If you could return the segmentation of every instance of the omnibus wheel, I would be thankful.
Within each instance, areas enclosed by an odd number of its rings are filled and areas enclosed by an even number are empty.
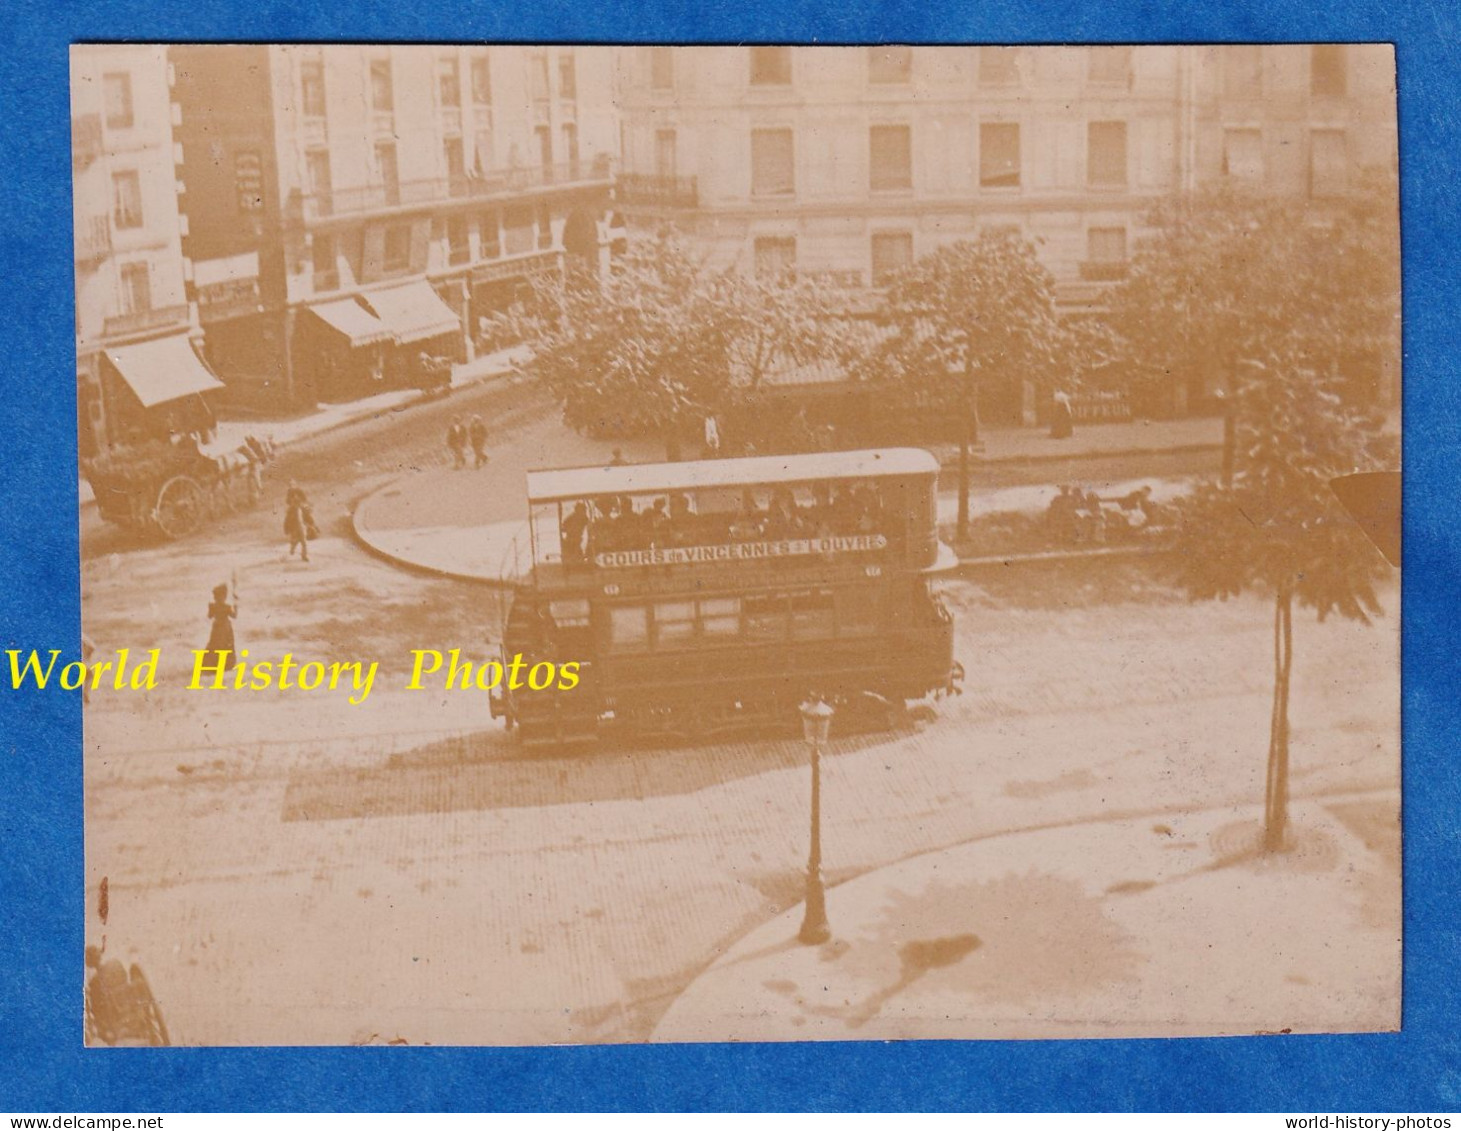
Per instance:
[[[207,505],[204,493],[194,480],[186,476],[177,476],[167,481],[160,490],[156,506],[153,513],[153,521],[161,533],[168,538],[177,538],[192,532],[201,524]]]

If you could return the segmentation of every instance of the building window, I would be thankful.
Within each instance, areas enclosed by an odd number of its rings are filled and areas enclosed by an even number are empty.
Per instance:
[[[870,133],[870,189],[875,192],[880,191],[906,190],[912,188],[911,129],[905,125],[871,126]]]
[[[537,210],[536,224],[537,230],[537,246],[539,250],[550,250],[554,245],[554,234],[550,209],[547,204],[539,204]]]
[[[1127,233],[1123,226],[1089,228],[1087,235],[1087,259],[1081,266],[1080,274],[1083,279],[1094,281],[1117,279],[1125,275],[1127,266]]]
[[[502,254],[498,212],[490,211],[480,214],[478,221],[478,229],[480,256],[485,259],[496,259]]]
[[[336,252],[333,237],[326,233],[317,233],[312,236],[311,252],[313,277],[313,287],[316,292],[332,290],[338,287],[338,272]]]
[[[146,262],[125,264],[120,267],[119,276],[119,310],[122,315],[130,315],[143,313],[151,309],[150,280],[150,269]]]
[[[1223,136],[1223,174],[1231,179],[1252,183],[1259,183],[1263,180],[1264,170],[1262,135],[1259,129],[1225,129]]]
[[[753,243],[754,271],[757,278],[766,281],[781,281],[796,277],[796,237],[757,237]]]
[[[908,46],[875,46],[868,48],[868,81],[873,84],[907,84],[912,80],[913,49]]]
[[[547,101],[551,95],[547,54],[541,52],[532,56],[529,61],[530,92],[534,101]]]
[[[1230,45],[1222,48],[1223,90],[1226,98],[1254,98],[1262,96],[1263,75],[1261,47],[1255,44],[1247,45]]]
[[[131,78],[129,73],[110,73],[103,76],[103,88],[105,124],[108,129],[130,129],[134,123]]]
[[[459,108],[461,104],[461,90],[458,58],[453,56],[440,59],[438,63],[438,80],[441,106],[448,108]]]
[[[384,204],[388,206],[400,204],[400,187],[396,147],[393,142],[382,142],[375,145],[376,164],[380,174],[383,187]]]
[[[985,86],[1006,86],[1018,84],[1020,79],[1019,69],[1020,59],[1019,48],[1007,47],[984,46],[979,48],[979,83]]]
[[[503,215],[505,251],[509,255],[519,255],[533,251],[536,233],[532,209],[524,206],[508,208]]]
[[[1018,123],[988,122],[980,125],[980,188],[1008,188],[1019,187],[1021,178],[1020,129]]]
[[[578,128],[575,123],[564,123],[561,128],[565,156],[569,166],[570,179],[577,179],[580,172],[579,168],[580,158]]]
[[[324,118],[326,111],[326,106],[323,64],[319,61],[303,62],[300,68],[301,98],[302,113],[307,117]]]
[[[493,137],[490,129],[478,129],[474,135],[474,169],[477,176],[485,176],[488,170],[492,168],[493,162]]]
[[[662,129],[655,132],[655,172],[658,177],[669,179],[677,176],[677,135],[674,129]]]
[[[652,89],[665,91],[674,89],[674,57],[672,47],[650,47],[650,84]]]
[[[411,226],[406,224],[388,226],[385,231],[384,246],[384,270],[389,273],[399,273],[409,269],[411,258]]]
[[[753,196],[792,196],[795,191],[793,134],[791,129],[757,129],[751,131],[751,176]]]
[[[570,49],[558,55],[559,87],[559,98],[567,100],[577,99],[576,70],[576,60]]]
[[[308,194],[317,207],[317,214],[327,214],[331,209],[331,193],[332,185],[329,153],[325,150],[312,150],[306,153],[306,177]]]
[[[469,231],[468,223],[466,217],[461,215],[448,216],[446,223],[446,229],[448,248],[448,261],[452,266],[469,262],[471,257]]]
[[[538,125],[534,131],[538,146],[541,166],[545,183],[551,182],[554,162],[553,153],[553,145],[551,128],[547,125]]]
[[[1088,124],[1088,185],[1092,187],[1105,188],[1125,187],[1127,183],[1127,128],[1125,122],[1093,122]]]
[[[393,89],[391,61],[387,59],[377,59],[370,62],[370,72],[372,107],[375,112],[388,113],[393,112]]]
[[[1091,83],[1128,89],[1132,83],[1133,65],[1132,47],[1124,46],[1100,46],[1091,48],[1088,60],[1088,76]]]
[[[118,229],[131,229],[140,228],[143,223],[139,173],[134,170],[113,173],[113,224]]]
[[[913,235],[907,232],[874,233],[871,240],[872,278],[874,286],[885,285],[897,273],[911,266],[913,262]]]
[[[754,86],[777,85],[789,85],[792,80],[792,68],[790,47],[751,47],[750,52],[750,84]]]
[[[1343,44],[1316,44],[1311,49],[1310,91],[1312,95],[1324,97],[1343,97],[1347,91],[1346,54]]]
[[[466,192],[466,172],[464,142],[460,136],[451,136],[443,140],[443,151],[450,192],[453,196]]]
[[[488,55],[478,55],[471,60],[471,86],[473,103],[477,105],[488,105],[492,104],[490,60]]]
[[[1320,198],[1343,195],[1349,188],[1349,166],[1346,135],[1344,130],[1322,129],[1311,131],[1310,162],[1310,196]]]

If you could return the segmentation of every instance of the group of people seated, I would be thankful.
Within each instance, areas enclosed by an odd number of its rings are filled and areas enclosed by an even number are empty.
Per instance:
[[[729,510],[699,510],[686,493],[674,493],[645,500],[639,508],[632,496],[606,497],[576,502],[560,524],[562,560],[568,565],[588,563],[603,552],[882,533],[882,498],[872,484],[816,484],[800,500],[790,487],[776,487],[768,492],[744,489],[737,506]]]
[[[1159,518],[1157,505],[1151,499],[1152,487],[1144,486],[1118,498],[1106,499],[1077,487],[1062,485],[1048,508],[1047,517],[1059,542],[1100,544],[1127,536],[1157,523]]]

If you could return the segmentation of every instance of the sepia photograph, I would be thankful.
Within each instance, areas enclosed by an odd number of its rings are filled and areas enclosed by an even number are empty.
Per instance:
[[[75,648],[11,652],[11,683],[83,695],[84,954],[75,953],[77,1038],[95,1046],[526,1046],[633,1043],[1194,1037],[1398,1031],[1401,1025],[1401,285],[1396,63],[1391,43],[782,46],[86,43],[70,52],[81,629]]]

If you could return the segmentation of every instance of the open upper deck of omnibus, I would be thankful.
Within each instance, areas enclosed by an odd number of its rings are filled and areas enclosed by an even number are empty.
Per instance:
[[[529,472],[528,485],[535,569],[540,584],[561,571],[569,575],[597,569],[626,570],[665,566],[731,568],[753,565],[783,569],[838,561],[849,565],[873,556],[898,566],[925,568],[936,559],[935,491],[938,463],[930,453],[917,449],[872,450]]]

